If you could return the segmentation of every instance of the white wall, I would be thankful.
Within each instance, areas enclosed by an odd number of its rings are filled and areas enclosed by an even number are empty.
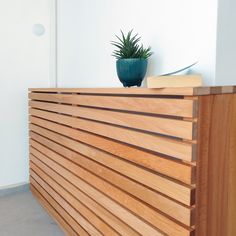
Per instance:
[[[218,15],[217,43],[216,71],[216,85],[235,85],[236,83],[236,38],[236,16],[235,12],[236,8],[236,0],[219,0]]]
[[[118,0],[114,1],[108,0],[58,0],[58,85],[61,87],[98,87],[121,86],[117,78],[115,67],[115,59],[110,56],[114,48],[108,43],[115,38],[113,34],[119,34],[120,29],[126,31],[133,29],[141,35],[143,41],[146,46],[151,45],[154,52],[155,53],[150,60],[148,75],[156,75],[174,70],[185,66],[195,61],[199,61],[198,65],[195,70],[203,74],[206,84],[214,84],[215,72],[216,27],[217,11],[217,0],[180,0],[176,1],[170,0]]]
[[[50,1],[46,0],[39,0],[35,1],[29,0],[1,0],[0,5],[0,102],[1,113],[0,120],[0,188],[28,181],[28,103],[28,87],[46,87],[50,86],[50,57],[49,53],[50,49],[50,10],[49,5]],[[46,31],[45,35],[38,37],[32,34],[32,25],[36,23],[43,23],[46,27]]]

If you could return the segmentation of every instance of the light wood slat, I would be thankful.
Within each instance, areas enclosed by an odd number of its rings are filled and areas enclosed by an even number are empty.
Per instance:
[[[90,198],[76,187],[60,175],[55,172],[34,156],[31,155],[31,161],[42,170],[52,179],[62,186],[69,192],[85,205],[93,211],[98,216],[102,219],[113,228],[122,235],[138,236],[141,235],[131,228],[126,224],[116,217],[103,207]],[[71,223],[72,225],[75,223]]]
[[[51,145],[48,146],[54,151],[56,151],[65,157],[77,164],[85,168],[95,174],[99,173],[99,176],[104,179],[116,186],[135,196],[141,200],[149,204],[175,219],[176,220],[190,227],[194,223],[192,218],[194,213],[193,209],[190,209],[170,200],[155,192],[126,178],[119,174],[93,162],[86,158],[74,152],[59,145],[48,140]],[[47,148],[38,143],[31,139],[30,143],[33,147],[30,147],[30,152],[36,156],[41,154],[36,151],[38,150],[48,156],[52,156],[54,153]]]
[[[196,190],[196,205],[201,207],[197,207],[196,212],[196,235],[203,236],[207,236],[207,230],[208,224],[207,226],[208,197],[209,193],[208,186],[208,174],[210,167],[208,163],[209,162],[208,158],[209,152],[209,141],[205,141],[210,139],[211,115],[212,111],[211,106],[212,108],[213,96],[205,96],[200,98],[199,103],[199,111],[201,111],[198,121],[199,123],[198,129],[198,134],[200,138],[199,141],[198,151],[197,166],[197,178],[198,186]]]
[[[30,185],[31,192],[34,194],[37,199],[53,217],[66,232],[68,236],[79,236],[77,235],[85,236],[89,236],[89,234],[71,217],[54,199],[36,182],[31,176],[30,179],[31,187]]]
[[[55,102],[72,104],[86,106],[105,108],[120,110],[124,110],[138,112],[144,112],[156,114],[184,117],[194,117],[195,115],[196,101],[191,100],[179,99],[154,98],[125,97],[103,96],[80,95],[66,94],[56,94],[30,93],[29,96],[30,99],[45,101],[50,101]]]
[[[236,235],[235,213],[236,211],[236,197],[235,193],[236,181],[236,94],[229,94],[227,95],[205,96],[200,98],[199,115],[199,134],[200,144],[198,152],[198,159],[197,163],[198,171],[198,188],[196,194],[197,202],[199,207],[196,216],[198,224],[196,229],[197,231],[197,235],[204,236],[232,236]]]
[[[167,138],[157,136],[117,127],[104,124],[100,124],[96,122],[84,120],[59,114],[55,114],[54,120],[59,123],[77,128],[86,131],[106,137],[133,145],[139,147],[141,147],[179,159],[183,160],[190,161],[194,160],[196,156],[195,153],[195,144],[192,144]],[[52,122],[48,121],[35,117],[31,116],[29,119],[31,123],[37,124],[44,127],[54,127],[55,130],[64,130],[68,128]]]
[[[52,171],[56,172],[62,176],[68,181],[72,183],[74,185],[79,189],[85,193],[95,201],[100,204],[113,214],[125,222],[139,233],[142,235],[147,236],[153,235],[154,236],[159,236],[162,234],[158,232],[157,231],[157,230],[152,227],[144,222],[139,218],[124,208],[119,204],[109,198],[101,192],[84,181],[73,174],[68,170],[54,163],[54,167],[56,165],[57,168]]]
[[[229,137],[230,135],[230,142],[229,140],[230,145],[228,165],[229,171],[228,179],[228,183],[227,183],[229,195],[228,196],[228,204],[229,208],[227,214],[227,220],[228,218],[227,227],[227,233],[230,235],[235,235],[236,233],[236,225],[234,224],[234,220],[236,217],[236,187],[235,189],[236,183],[236,157],[235,159],[236,153],[236,122],[236,94],[234,94],[232,99],[230,115],[230,129],[231,131]],[[236,91],[236,86],[235,88],[235,93]]]
[[[192,196],[194,192],[194,189],[180,184],[172,181],[168,179],[157,175],[129,163],[116,158],[104,152],[100,151],[81,143],[68,139],[67,139],[62,136],[61,137],[54,133],[49,134],[48,131],[44,132],[40,132],[41,134],[46,136],[54,141],[60,140],[61,144],[90,158],[110,168],[115,170],[124,175],[149,187],[158,191],[184,204],[189,205],[193,204]],[[32,127],[32,131],[39,132],[37,128]],[[31,132],[31,137],[34,137],[32,133]]]
[[[168,235],[173,236],[179,236],[190,235],[191,231],[183,227],[159,213],[150,208],[139,201],[126,194],[122,191],[114,187],[108,183],[99,178],[76,165],[62,157],[62,163],[59,159],[59,156],[57,156],[56,160],[51,160],[47,157],[41,153],[40,159],[46,164],[51,167],[55,170],[59,167],[55,161],[61,162],[59,164],[81,178],[88,182],[92,186],[98,188],[99,190],[107,195],[139,216],[162,231]]]
[[[59,92],[70,93],[91,94],[113,94],[111,95],[118,94],[124,94],[128,95],[132,94],[137,95],[174,95],[187,96],[202,95],[219,94],[232,93],[236,93],[236,86],[231,85],[233,86],[220,86],[206,87],[208,86],[200,87],[178,88],[158,88],[154,89],[144,88],[33,88],[29,89],[29,91],[34,92]]]
[[[121,158],[135,163],[163,174],[184,182],[188,184],[194,183],[196,174],[195,173],[195,166],[191,166],[187,165],[164,158],[160,157],[157,155],[151,154],[135,148],[110,140],[99,137],[92,134],[86,133],[82,131],[78,131],[71,137],[84,143],[87,143],[92,146],[103,150],[115,155]],[[37,126],[30,126],[39,131],[35,132],[42,132],[46,135],[50,135],[50,132]],[[54,133],[57,137],[57,142],[62,139],[67,140],[62,137]],[[86,155],[86,151],[82,154]]]
[[[119,112],[97,109],[83,107],[63,105],[59,104],[49,103],[44,110],[59,112],[65,114],[89,119],[108,123],[122,126],[132,128],[138,129],[150,132],[153,132],[174,137],[192,140],[195,133],[193,129],[194,129],[194,123],[192,122],[181,120],[162,118],[143,115],[130,114]],[[33,109],[32,108],[29,110],[29,114],[36,116],[42,117],[48,119],[53,119],[53,113],[46,112],[41,110]]]
[[[112,94],[110,95],[119,94],[128,95],[132,94],[139,95],[178,95],[185,96],[190,95],[190,96],[194,95],[194,88],[165,88],[157,89],[137,88],[124,88],[120,87],[122,88],[30,88],[29,91],[32,92],[46,92],[71,93],[92,94]]]
[[[54,180],[47,176],[40,168],[40,166],[37,166],[34,161],[35,159],[31,154],[31,160],[30,167],[32,171],[42,178],[43,181],[48,180],[45,182],[49,185],[49,189],[56,192],[57,193],[65,200],[77,211],[100,233],[98,234],[97,234],[96,230],[95,232],[90,232],[95,235],[98,235],[103,234],[101,235],[114,236],[119,235],[118,233],[103,221],[92,211],[83,205],[79,200],[69,193]]]
[[[53,189],[46,181],[45,178],[46,178],[45,174],[42,173],[44,172],[36,172],[35,170],[31,169],[30,170],[30,174],[34,180],[38,182],[53,198],[54,199],[74,218],[90,235],[94,235],[95,236],[97,235],[102,236],[102,233],[97,230],[90,222],[90,219],[89,221],[80,214],[80,212],[76,211],[65,199],[56,192]]]

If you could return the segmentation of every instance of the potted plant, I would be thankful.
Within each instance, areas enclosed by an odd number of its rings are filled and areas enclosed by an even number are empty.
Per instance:
[[[153,54],[151,51],[151,47],[144,48],[142,44],[140,46],[139,44],[141,37],[138,37],[138,34],[132,35],[133,30],[130,30],[126,36],[124,34],[121,30],[122,38],[116,35],[117,41],[112,41],[111,44],[118,48],[113,52],[113,56],[117,59],[116,64],[117,74],[124,87],[136,86],[140,87],[143,80],[146,74],[148,62],[148,58]]]

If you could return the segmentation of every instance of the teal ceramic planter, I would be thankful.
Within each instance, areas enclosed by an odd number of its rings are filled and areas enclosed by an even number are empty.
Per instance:
[[[140,87],[143,80],[146,74],[148,61],[147,59],[131,58],[129,59],[121,59],[117,60],[116,64],[117,74],[119,78],[119,79],[125,88],[126,87],[136,86]]]

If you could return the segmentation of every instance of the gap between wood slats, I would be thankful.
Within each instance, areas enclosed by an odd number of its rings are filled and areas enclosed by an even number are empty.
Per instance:
[[[115,191],[114,188],[113,191]],[[157,214],[156,217],[158,216]],[[90,184],[91,184],[91,183],[90,182]],[[127,196],[127,198],[128,198],[128,197]],[[127,205],[127,207],[128,207],[128,206]],[[147,209],[146,210],[147,212]],[[149,211],[149,213],[150,213],[150,212]],[[164,219],[163,220],[164,222]]]
[[[148,131],[143,129],[125,126],[123,126],[102,121],[85,118],[72,115],[63,114],[62,112],[54,112],[42,110],[40,109],[30,108],[31,114],[29,114],[33,117],[40,118],[44,120],[51,121],[58,124],[63,124],[63,125],[77,129],[81,129],[76,127],[76,125],[66,124],[68,123],[64,121],[66,120],[70,120],[72,118],[74,120],[73,123],[76,123],[76,119],[78,119],[78,123],[83,122],[92,122],[92,124],[99,125],[97,126],[102,125],[106,126],[110,128],[113,127],[115,128],[124,130],[125,128],[129,133],[129,131],[134,132],[141,132],[141,135],[142,134],[155,137],[160,138],[171,140],[178,142],[183,143],[187,145],[192,145],[194,149],[197,144],[197,140],[178,138],[180,137],[174,137],[166,134],[156,133],[153,131]],[[193,122],[191,130],[197,127]],[[196,131],[192,132],[192,136],[196,137]],[[71,106],[67,107],[71,110],[72,110],[77,107],[74,107],[72,104],[73,108],[71,109]],[[84,131],[86,131],[92,133],[94,132],[88,131],[84,129]],[[195,161],[195,157],[191,158]],[[195,156],[194,152],[195,151],[192,151],[194,156]],[[62,118],[58,118],[58,114],[60,117]],[[167,157],[166,153],[161,155],[166,155]],[[176,126],[178,127],[177,123]],[[99,135],[101,134],[96,134]],[[109,138],[111,137],[106,137]],[[153,150],[148,150],[151,151]],[[171,157],[174,158],[176,157]]]
[[[149,152],[150,153],[154,154],[156,157],[158,153],[159,158],[160,157],[166,159],[170,159],[171,161],[180,162],[183,164],[191,166],[196,166],[195,161],[191,161],[191,162],[185,160],[177,159],[173,157],[161,153],[153,152],[155,151],[145,149],[145,153]],[[58,114],[61,115],[61,113],[50,112],[42,110],[31,108],[33,110],[37,110],[37,112],[46,112],[48,115],[47,117],[41,115],[35,116],[33,116],[31,117],[42,118],[44,120],[50,121],[54,121],[53,119],[49,117],[49,116],[58,115]],[[193,154],[195,157],[195,150],[196,142],[194,141],[192,141],[193,147],[194,147]],[[88,132],[88,135],[94,135],[98,136],[95,134],[85,130],[80,130],[82,132]],[[191,141],[189,144],[189,140],[186,140],[182,143],[186,143],[186,145],[191,145]],[[72,128],[79,130],[80,129],[70,126],[72,125],[64,125],[64,126]],[[67,118],[71,118],[71,117],[75,118],[74,116],[64,115],[66,119]],[[142,150],[144,148],[137,146],[134,148]],[[132,146],[132,145],[128,143],[124,143],[127,144],[125,145]],[[111,140],[108,142],[115,142],[108,138],[107,139]],[[121,143],[123,142],[116,140],[114,141],[118,142],[117,141]],[[55,122],[53,123],[60,124],[59,122]],[[71,105],[69,108],[70,108],[71,111]],[[84,120],[83,118],[80,120]],[[45,117],[46,118],[43,118],[41,117]],[[194,176],[191,177],[195,178]],[[105,136],[104,138],[106,138]],[[194,160],[194,157],[193,158]]]
[[[87,195],[81,191],[75,186],[69,182],[61,176],[40,161],[35,157],[33,158],[35,159],[31,159],[31,164],[33,163],[41,169],[50,177],[60,185],[67,191],[80,201],[82,201],[84,205],[94,212],[97,215],[113,228],[121,235],[127,235],[137,236],[141,235],[131,228],[126,223],[122,221],[107,210],[101,205],[99,204]],[[45,168],[40,168],[43,166]]]
[[[70,204],[59,194],[44,180],[44,176],[40,174],[44,173],[43,172],[39,174],[39,173],[32,169],[30,169],[30,175],[47,191],[53,198],[59,204],[73,217],[73,219],[91,235],[100,236],[102,236],[102,233],[93,226],[81,213],[74,209],[74,207]],[[76,204],[75,201],[74,204]]]
[[[73,133],[75,131],[74,135],[71,135],[74,137],[69,136],[65,133],[56,133],[54,132],[54,135],[59,135],[59,137],[61,136],[65,138],[69,138],[71,140],[79,141],[81,144],[81,146],[83,142],[86,145],[92,146],[101,150],[104,151],[99,145],[96,145],[95,141],[99,141],[98,142],[102,140],[108,145],[108,139],[94,135],[96,136],[93,136],[93,133],[91,138],[94,139],[94,144],[91,140],[87,139],[89,138],[89,133],[85,132],[84,134],[82,130],[76,130],[72,129]],[[41,125],[32,123],[29,125],[36,125],[39,130],[41,126],[42,129],[46,129]],[[45,130],[49,131],[48,132],[52,131],[55,131],[54,130],[50,128]],[[195,188],[195,184],[191,185],[192,188]],[[180,166],[185,163],[180,162]],[[117,145],[116,141],[115,143],[114,141],[114,145]],[[153,172],[155,171],[151,170],[149,171]],[[86,140],[88,140],[88,143],[85,141]],[[176,181],[178,182],[175,178],[174,181]],[[136,163],[133,163],[132,161],[132,163],[136,165]],[[180,184],[186,184],[184,183],[180,182],[182,183]],[[76,134],[78,135],[76,137],[75,133]],[[108,153],[112,153],[110,152],[108,151]],[[70,127],[67,128],[71,129]],[[163,174],[158,173],[161,175]],[[139,163],[138,166],[140,166]],[[185,166],[188,167],[188,165]],[[68,127],[63,127],[66,128]],[[98,138],[97,140],[95,139]],[[123,159],[125,158],[120,158]],[[117,156],[116,154],[115,156]],[[188,183],[187,185],[189,185]],[[84,139],[85,137],[85,140]],[[106,152],[106,149],[105,150]]]
[[[89,235],[72,217],[54,200],[38,183],[34,180],[32,176],[30,176],[30,184],[31,182],[30,188],[32,193],[41,204],[49,213],[58,223],[66,232],[67,235],[74,236],[80,236],[78,235],[85,236],[89,236]],[[56,212],[55,208],[56,209],[58,210]]]
[[[70,129],[76,131],[81,132],[85,132],[89,135],[95,137],[95,136],[116,142],[122,143],[127,145],[132,146],[138,149],[142,149],[148,152],[153,152],[166,158],[182,161],[190,165],[193,164],[196,157],[196,144],[192,144],[185,141],[179,141],[166,138],[138,132],[125,129],[121,129],[113,126],[98,124],[96,122],[92,122],[67,116],[63,117],[59,114],[57,114],[58,119],[54,123],[53,121],[40,118],[31,115],[29,119],[31,123],[37,124],[43,127],[46,126],[54,126],[53,130],[61,129],[66,130]],[[179,150],[177,154],[175,150]],[[144,139],[147,142],[143,142]],[[128,136],[126,135],[131,134]]]
[[[34,156],[31,160],[32,171],[34,171],[37,175],[37,170],[42,172],[43,171],[46,176],[43,180],[46,181],[56,192],[55,184],[59,186],[70,194],[80,202],[82,198],[83,203],[86,207],[92,211],[108,226],[114,229],[114,234],[110,231],[105,231],[102,228],[102,224],[97,227],[99,229],[103,232],[104,235],[126,235],[139,236],[140,234],[124,222],[108,211],[87,195],[78,188],[69,182],[49,167],[45,165]],[[88,221],[93,221],[93,219],[89,217]],[[74,208],[77,202],[71,206]],[[46,168],[42,170],[42,166]],[[62,197],[65,195],[61,195]]]
[[[45,104],[43,103],[50,105],[57,105],[72,106],[76,107],[94,109],[92,110],[110,111],[120,113],[137,115],[142,116],[146,116],[151,117],[168,119],[175,120],[194,122],[197,122],[197,117],[192,118],[190,117],[183,117],[168,115],[158,114],[145,112],[139,111],[133,111],[118,109],[113,108],[99,107],[82,105],[78,105],[69,103],[57,102],[48,101],[34,100],[29,100],[29,104],[32,103]],[[38,108],[39,109],[43,110],[44,109]]]
[[[35,178],[40,182],[44,181],[43,185],[47,184],[49,188],[50,188],[54,191],[59,191],[62,193],[60,194],[63,198],[66,197],[65,192],[64,194],[62,189],[63,189],[62,185],[61,187],[57,187],[60,186],[54,181],[56,180],[51,178],[49,173],[46,172],[37,166],[32,162],[31,163],[31,175]],[[160,233],[158,229],[152,228],[154,227],[150,225],[144,221],[143,220],[143,224],[147,224],[145,225],[150,228],[145,235],[147,235],[151,232],[153,233],[151,234],[158,236],[162,236],[163,234],[164,233]],[[105,231],[105,233],[103,230],[103,235],[108,235],[106,236],[115,235]],[[75,200],[73,203],[73,207],[75,207],[77,203]],[[99,225],[97,229],[97,230],[102,231],[101,227]],[[88,222],[92,224],[93,218],[90,218],[90,221]],[[81,209],[77,211],[81,213]],[[61,191],[57,189],[60,188],[61,188]],[[32,159],[33,161],[35,160],[33,159]],[[45,169],[48,170],[48,168]],[[68,188],[68,186],[65,187]],[[69,189],[65,190],[68,191],[68,190]],[[49,190],[48,188],[47,190]],[[135,221],[134,223],[136,223]]]
[[[81,138],[80,139],[83,143],[88,143],[93,146],[113,154],[121,158],[135,163],[139,165],[141,164],[145,167],[174,178],[188,184],[193,184],[195,181],[195,168],[193,161],[191,166],[188,161],[183,163],[182,161],[178,162],[177,159],[170,159],[165,156],[161,156],[153,153],[147,152],[147,150],[144,151],[138,147],[133,147],[126,144],[121,143],[91,134],[81,130],[78,130],[79,134],[81,134],[76,136]],[[116,149],[112,148],[115,145]],[[74,139],[76,137],[70,137]]]
[[[128,130],[140,132],[160,137],[168,138],[179,141],[183,141],[187,143],[194,144],[198,142],[192,138],[188,139],[180,137],[177,135],[173,136],[174,135],[167,134],[167,131],[164,131],[166,125],[168,124],[163,124],[163,130],[163,131],[159,130],[159,132],[155,132],[156,129],[161,129],[161,124],[155,125],[155,122],[150,123],[152,122],[145,123],[142,127],[138,125],[140,122],[138,121],[134,124],[131,126],[128,122],[128,117],[130,116],[127,116],[127,122],[122,125],[120,124],[113,123],[108,120],[104,121],[99,119],[95,120],[94,118],[89,118],[83,117],[83,115],[79,116],[68,114],[66,114],[61,111],[55,111],[57,112],[52,111],[35,108],[30,108],[29,111],[29,115],[44,119],[53,121],[50,116],[51,116],[59,114],[65,117],[73,117],[78,119],[87,121],[96,122],[97,124],[101,124],[108,125],[120,128],[124,128]],[[70,107],[69,105],[70,110],[79,109],[83,108],[75,105],[71,105]],[[116,121],[115,114],[110,114],[112,118],[110,118],[110,120],[114,119]],[[102,109],[82,107],[91,110],[100,110]],[[181,135],[180,130],[179,135],[180,136],[185,136],[185,131],[183,131]],[[192,130],[194,126],[194,124],[191,124],[188,128]],[[174,133],[176,131],[170,131],[169,133],[173,132]],[[174,124],[169,124],[170,127]],[[46,114],[46,112],[49,116],[45,116]],[[189,137],[190,137],[190,132],[188,133]],[[176,120],[180,122],[182,121],[180,120]],[[188,123],[192,123],[193,122],[186,122]],[[146,116],[141,115],[141,116],[146,117]],[[167,119],[165,118],[160,118],[163,119]],[[114,113],[118,113],[120,112],[116,112]],[[141,120],[145,120],[145,117],[144,119]],[[175,125],[178,126],[178,124]]]
[[[114,111],[101,109],[76,106],[72,108],[69,105],[53,104],[48,103],[43,106],[37,106],[37,103],[35,107],[29,109],[29,114],[42,117],[45,117],[46,113],[45,109],[47,112],[51,112],[52,115],[56,113],[87,119],[99,122],[102,122],[125,127],[168,136],[175,138],[192,140],[197,137],[194,136],[196,127],[194,126],[194,122],[189,121],[172,119],[166,118],[155,117],[147,115],[139,114],[126,113],[118,111]]]
[[[142,209],[142,204],[136,201],[136,205],[132,205],[135,203],[134,199],[130,199],[130,201],[128,196],[127,195],[124,199],[125,207],[127,207],[136,214],[153,225],[157,227],[161,230],[165,232],[169,235],[189,235],[189,231],[187,231],[183,228],[178,225],[176,225],[173,221],[169,221],[162,216],[158,216],[157,211],[156,213],[149,208],[146,208],[146,210]],[[104,184],[104,186],[103,191],[105,190],[107,194],[107,190],[111,188],[111,185],[110,187],[106,186],[105,188],[105,182],[102,181],[103,185],[100,185],[99,182],[101,180],[94,178],[97,187],[99,185],[100,192],[102,187]],[[118,191],[118,195],[111,194],[111,191],[110,193],[110,197],[112,196],[111,195],[123,205],[122,202],[122,195],[123,193]],[[112,193],[117,192],[117,189],[113,188]],[[39,170],[35,171],[37,172],[42,176],[43,172],[39,173]],[[87,178],[89,178],[90,173],[87,173]],[[89,181],[90,185],[93,181]],[[168,227],[171,225],[170,230]]]
[[[62,167],[61,171],[63,172],[57,173],[62,175],[65,179],[71,182],[78,188],[90,196],[94,201],[98,202],[111,212],[113,214],[117,216],[122,220],[125,222],[142,235],[147,235],[145,236],[154,235],[160,236],[160,233],[155,229],[148,224],[143,221],[129,211],[122,207],[114,201],[109,198],[101,192],[96,189],[97,188],[92,187],[87,183],[70,172]],[[54,168],[53,172],[57,170],[55,169]]]
[[[196,101],[180,99],[156,98],[149,98],[127,97],[117,97],[97,96],[81,95],[77,95],[69,94],[71,95],[55,94],[48,94],[30,93],[29,98],[33,100],[47,101],[73,104],[78,105],[89,106],[114,109],[134,111],[145,112],[157,114],[177,116],[184,117],[195,117],[195,110],[197,103]]]
[[[106,156],[110,158],[118,158],[119,162],[123,160],[136,165],[136,166],[145,168],[149,171],[153,171],[153,167],[155,171],[154,173],[158,172],[170,176],[175,179],[185,180],[184,182],[190,183],[192,178],[191,177],[191,172],[195,173],[193,167],[176,162],[153,155],[133,148],[115,143],[108,142],[108,140],[103,140],[106,142],[102,146],[100,141],[95,139],[95,145],[92,143],[90,137],[85,134],[85,136],[90,143],[86,145],[86,140],[80,139],[75,140],[69,137],[59,134],[38,126],[30,124],[31,129],[37,133],[57,142],[64,146],[66,146],[85,155],[85,156],[92,155],[88,148],[96,148],[97,152],[102,154],[99,156]],[[121,151],[123,155],[127,154],[127,157],[122,156],[115,152],[112,152],[114,146],[114,145]],[[110,150],[103,150],[104,147],[111,147],[112,149]],[[104,160],[103,164],[108,164],[108,162]],[[97,162],[100,158],[94,157]],[[123,150],[122,147],[127,149]],[[109,151],[105,153],[104,151]],[[84,147],[88,147],[87,149]],[[130,155],[133,154],[133,156]]]
[[[77,151],[82,154],[83,153],[96,161],[98,161],[105,165],[110,167],[123,174],[135,180],[140,182],[145,185],[160,192],[165,193],[165,195],[175,198],[176,192],[182,197],[177,200],[187,205],[189,205],[191,201],[191,193],[194,193],[192,186],[185,186],[170,179],[159,176],[139,167],[135,166],[130,163],[117,159],[113,156],[95,149],[84,144],[76,141],[71,140],[65,140],[67,146],[73,150]],[[33,128],[31,124],[31,126],[35,131],[41,133],[37,129],[37,127]],[[51,140],[57,141],[54,136]],[[62,139],[64,137],[59,137]]]
[[[63,148],[67,148],[71,151],[74,151],[81,155],[82,155],[114,171],[127,177],[152,190],[156,191],[163,196],[168,198],[168,197],[156,189],[163,189],[160,187],[163,183],[160,186],[160,180],[163,180],[168,183],[172,183],[176,186],[182,186],[182,189],[189,189],[193,196],[194,194],[194,187],[187,185],[183,185],[183,183],[178,182],[165,176],[161,176],[148,170],[141,167],[125,161],[107,153],[105,153],[101,150],[98,150],[92,147],[74,140],[68,138],[63,136],[55,136],[56,133],[52,132],[52,136],[45,134],[45,130],[43,130],[43,134],[37,130],[42,128],[38,127],[37,126],[36,130],[32,129],[37,133],[30,132],[30,137],[34,139],[29,142],[37,141],[43,144],[43,145],[53,147],[56,143]],[[166,187],[163,188],[165,193],[169,187],[167,184]],[[152,184],[153,180],[159,183],[159,185]],[[171,200],[174,200],[181,204],[180,202],[174,199],[169,197]],[[191,201],[191,206],[194,202],[194,197]],[[174,186],[171,189],[172,192],[175,189]],[[157,185],[159,187],[153,187]],[[187,204],[183,204],[186,206]]]
[[[34,155],[35,151],[37,150],[42,153],[46,154],[52,150],[54,151],[58,150],[59,153],[65,158],[82,167],[96,175],[98,172],[100,177],[109,182],[117,187],[138,198],[142,201],[163,212],[169,216],[182,223],[189,226],[193,224],[192,216],[194,215],[194,209],[188,208],[176,203],[169,199],[160,195],[145,187],[134,182],[130,179],[128,179],[117,173],[102,166],[97,163],[90,160],[86,157],[84,157],[70,150],[63,147],[59,148],[61,146],[56,144],[55,148],[50,150],[35,141],[31,140],[30,143],[34,149],[30,148],[31,153]],[[49,147],[52,148],[52,146]]]
[[[48,186],[46,186],[46,190],[49,192],[53,192],[53,198],[59,200],[57,201],[61,201],[65,200],[67,202],[63,204],[63,205],[68,207],[68,211],[72,216],[75,219],[79,218],[81,222],[80,216],[86,220],[84,222],[89,222],[88,224],[91,224],[92,227],[88,228],[85,227],[89,226],[85,223],[85,225],[82,224],[83,228],[88,232],[93,235],[112,235],[117,236],[120,234],[117,232],[111,227],[107,224],[99,217],[92,211],[88,208],[79,200],[72,195],[59,184],[50,178],[47,182],[44,176],[45,176],[45,174],[40,167],[41,166],[36,165],[31,160],[30,166],[34,173],[39,174],[46,182]],[[79,217],[76,217],[77,212],[79,212]],[[66,204],[68,203],[69,205]],[[72,211],[71,209],[72,206]]]
[[[164,131],[167,124],[156,124],[155,126],[155,122],[149,123],[145,122],[142,126],[146,128],[137,127],[139,122],[138,121],[132,126],[134,127],[128,126],[128,116],[125,122],[124,119],[124,125],[117,124],[106,121],[98,120],[87,118],[80,116],[65,114],[61,111],[54,111],[46,110],[35,108],[29,108],[29,115],[33,117],[39,118],[59,124],[63,124],[63,125],[77,129],[76,125],[67,124],[64,120],[69,120],[74,117],[74,124],[78,118],[78,123],[85,122],[91,122],[95,125],[102,125],[106,126],[110,128],[125,130],[132,132],[138,132],[145,135],[161,138],[169,140],[173,140],[173,142],[179,142],[188,145],[197,146],[197,140],[193,138],[198,134],[196,130],[197,126],[196,122],[191,122],[187,121],[186,123],[190,123],[190,126],[186,127],[191,131],[191,136],[188,130],[189,139],[184,138],[186,130],[181,130],[181,125],[177,124],[174,125],[176,131],[170,128],[174,124],[168,124],[170,130],[168,135],[167,132],[169,131]],[[72,111],[75,109],[80,109],[82,108],[75,105],[67,106],[68,110]],[[182,138],[175,136],[170,136],[170,132],[174,133],[177,131]],[[163,129],[163,131],[155,132],[154,129]],[[117,120],[114,114],[112,119]],[[179,122],[184,122],[186,121],[177,120]],[[61,116],[61,119],[58,118],[58,115]],[[83,130],[92,133],[91,131]],[[60,106],[62,104],[56,104]],[[88,108],[91,110],[94,108]],[[165,119],[164,117],[160,119]],[[162,128],[157,128],[160,127],[162,126]],[[195,157],[192,158],[195,160]],[[193,154],[195,156],[194,151]],[[60,122],[57,121],[60,120]],[[97,110],[99,109],[94,109]],[[151,151],[153,150],[148,150]],[[176,157],[171,157],[174,158]]]
[[[78,136],[74,138],[69,136],[62,135],[53,131],[44,128],[34,124],[30,124],[30,126],[31,130],[58,143],[82,154],[90,157],[104,165],[109,166],[113,166],[116,162],[116,168],[120,168],[117,166],[121,166],[121,170],[125,171],[125,168],[130,167],[130,168],[136,170],[133,172],[145,171],[145,173],[149,173],[149,171],[152,176],[161,176],[156,178],[162,178],[169,179],[169,181],[172,181],[179,185],[182,185],[190,189],[194,189],[195,185],[185,185],[184,183],[180,182],[175,179],[167,177],[168,176],[162,175],[162,176],[153,171],[136,164],[136,163],[131,162],[127,162],[127,160],[122,158],[120,158],[108,152],[104,152],[104,151],[105,150],[94,147],[93,144],[84,142],[85,141]],[[173,169],[173,171],[179,171],[179,169]],[[187,168],[189,167],[187,166],[182,166]],[[30,134],[31,136],[36,134]],[[98,148],[99,146],[99,141],[98,143]],[[116,170],[119,172],[119,169]],[[107,145],[110,143],[106,143]],[[112,158],[112,162],[110,161]],[[127,174],[130,173],[129,171]],[[180,167],[182,167],[181,164]]]
[[[120,128],[108,125],[100,124],[90,121],[79,119],[72,117],[64,117],[59,114],[55,115],[59,118],[55,121],[61,124],[55,124],[55,122],[49,121],[39,118],[30,116],[29,121],[44,127],[54,127],[53,129],[57,130],[59,129],[64,130],[68,130],[69,127],[74,127],[81,130],[98,135],[121,142],[130,144],[135,146],[140,147],[170,156],[176,158],[183,160],[189,161],[193,161],[196,157],[196,151],[195,153],[196,145],[194,144],[190,144],[185,142],[174,140],[168,138],[160,137],[135,131],[128,130],[124,128]]]
[[[175,139],[172,138],[174,137],[166,136],[161,134],[157,134],[148,132],[141,130],[135,130],[131,128],[127,127],[118,126],[113,124],[105,123],[105,124],[98,121],[90,120],[82,118],[78,118],[78,122],[82,121],[87,122],[91,121],[92,122],[96,124],[107,125],[111,128],[111,127],[120,128],[123,130],[126,128],[132,132],[132,130],[139,133],[140,132],[144,134],[148,135],[151,137],[156,135],[157,138],[161,138],[175,142],[179,142],[188,146],[189,144],[192,148],[192,159],[190,163],[188,160],[178,159],[175,158],[162,153],[158,153],[159,157],[161,154],[164,158],[175,159],[175,161],[182,161],[186,164],[190,165],[194,165],[196,154],[196,144],[197,146],[196,140],[190,141],[192,140]],[[30,110],[35,111],[31,113],[37,118],[42,118],[49,121],[54,121],[59,124],[62,123],[66,126],[78,129],[79,128],[76,128],[76,125],[67,125],[67,122],[63,122],[64,118],[65,119],[69,120],[72,116],[75,123],[76,121],[76,116],[72,115],[68,115],[62,114],[59,112],[54,112],[36,109],[34,108],[30,108]],[[68,106],[68,111],[70,111],[76,108],[77,107]],[[151,152],[155,152],[156,151],[146,149],[145,151]],[[193,129],[196,129],[196,123],[193,123]],[[60,115],[63,119],[58,119],[57,115]],[[197,133],[194,131],[193,137],[195,137]],[[141,149],[143,148],[139,146],[138,146],[135,147]],[[89,132],[92,134],[90,131],[84,130],[82,131]],[[117,140],[121,143],[122,141]],[[127,143],[126,143],[128,145],[132,145]],[[37,112],[37,115],[34,113]],[[157,155],[157,151],[155,154]]]

